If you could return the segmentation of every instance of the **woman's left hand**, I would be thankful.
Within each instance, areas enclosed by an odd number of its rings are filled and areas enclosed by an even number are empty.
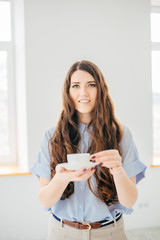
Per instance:
[[[91,160],[90,161],[98,163],[102,166],[110,169],[111,174],[117,174],[121,172],[122,168],[122,158],[119,153],[119,151],[115,149],[110,149],[112,150],[106,150],[96,153],[91,156]]]

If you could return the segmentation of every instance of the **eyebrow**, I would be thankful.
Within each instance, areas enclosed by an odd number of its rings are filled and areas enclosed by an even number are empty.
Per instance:
[[[80,82],[76,81],[78,82],[71,82],[71,84],[80,84]],[[93,81],[89,81],[86,83],[96,83],[96,81],[92,80]]]

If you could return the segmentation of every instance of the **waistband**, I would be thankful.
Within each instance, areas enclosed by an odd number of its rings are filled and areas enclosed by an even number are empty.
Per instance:
[[[83,222],[71,221],[63,219],[58,218],[57,216],[52,213],[53,217],[58,221],[63,223],[61,224],[65,224],[69,226],[73,227],[77,229],[86,230],[96,229],[99,228],[113,224],[117,222],[121,219],[122,215],[121,213],[117,214],[115,219],[111,220],[104,220],[97,222],[91,222],[93,223],[87,222]]]

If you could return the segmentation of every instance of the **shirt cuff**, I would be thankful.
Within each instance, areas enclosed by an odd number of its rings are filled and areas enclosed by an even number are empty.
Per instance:
[[[127,174],[129,178],[136,176],[136,183],[137,183],[145,177],[145,172],[147,167],[144,164],[138,160],[137,160],[133,162],[132,162],[129,164],[125,166],[125,164],[123,167]]]
[[[50,179],[51,179],[50,167],[45,165],[45,164],[38,162],[36,162],[32,168],[29,170],[39,178],[40,176],[43,177]]]

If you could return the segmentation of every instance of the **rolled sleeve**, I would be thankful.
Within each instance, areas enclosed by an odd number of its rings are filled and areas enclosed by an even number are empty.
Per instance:
[[[54,130],[55,129],[49,129],[49,130],[45,132],[44,136],[41,142],[40,152],[38,154],[37,160],[31,169],[31,172],[37,176],[39,178],[40,176],[43,177],[50,179],[51,179],[50,164],[50,159],[48,147],[48,143],[49,139],[53,136]]]
[[[130,178],[136,176],[136,183],[137,183],[142,179],[145,177],[145,173],[146,167],[143,163],[137,160],[137,161],[132,162],[126,166],[123,167],[127,174]]]
[[[124,134],[122,140],[120,144],[122,151],[122,157],[123,167],[129,178],[136,176],[136,183],[137,183],[145,177],[146,166],[140,161],[138,151],[133,139],[132,135],[129,129],[125,127],[124,128]]]
[[[39,156],[37,161],[31,169],[32,174],[33,173],[38,177],[42,176],[43,177],[50,179],[51,178],[50,175],[50,167],[47,165],[43,163],[39,162]]]

